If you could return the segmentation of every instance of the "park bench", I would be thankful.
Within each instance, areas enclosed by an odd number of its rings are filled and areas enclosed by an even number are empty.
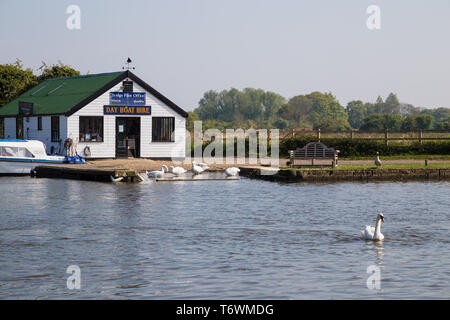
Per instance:
[[[315,165],[314,160],[332,159],[332,164],[331,162],[332,167],[336,167],[338,164],[338,154],[340,151],[333,148],[328,147],[320,142],[311,142],[302,147],[303,148],[298,148],[294,150],[289,150],[290,164],[291,168],[295,166],[295,160],[311,160],[311,165]]]

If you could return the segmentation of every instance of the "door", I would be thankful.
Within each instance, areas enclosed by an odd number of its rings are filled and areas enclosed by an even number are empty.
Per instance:
[[[136,158],[140,156],[140,117],[116,117],[116,158],[126,158],[131,157]]]

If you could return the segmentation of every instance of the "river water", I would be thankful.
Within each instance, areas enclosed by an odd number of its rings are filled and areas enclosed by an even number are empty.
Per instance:
[[[450,299],[450,259],[449,241],[450,223],[450,183],[446,182],[283,184],[255,180],[178,182],[135,184],[112,184],[69,180],[2,177],[0,183],[0,299],[277,299]],[[366,224],[374,226],[377,212],[383,212],[386,218],[381,231],[386,236],[382,244],[360,240],[360,232]],[[80,268],[80,289],[68,289],[66,269],[73,264]]]

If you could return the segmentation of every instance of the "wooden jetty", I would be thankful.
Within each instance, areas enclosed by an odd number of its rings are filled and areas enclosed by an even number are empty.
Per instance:
[[[91,167],[84,165],[48,165],[44,166],[37,166],[34,171],[34,176],[38,178],[58,178],[105,182],[110,182],[114,179],[123,178],[118,182],[133,183],[141,182],[146,180],[145,173],[140,174],[134,170],[121,168],[95,166]],[[184,176],[169,176],[173,174],[168,173],[169,177],[155,178],[156,182],[168,182],[191,181],[208,181],[217,180],[221,181],[238,180],[241,178],[237,177],[226,177],[218,176],[198,175],[193,177],[189,174]]]
[[[59,178],[106,182],[111,182],[111,177],[116,178],[123,177],[123,182],[138,182],[143,181],[134,170],[111,168],[88,168],[76,165],[72,166],[59,165],[57,166],[37,166],[34,171],[34,175],[38,178]]]
[[[240,180],[240,177],[236,176],[236,177],[216,178],[199,178],[201,177],[195,178],[183,177],[163,178],[157,178],[156,181],[159,182],[169,182],[188,181],[223,181]]]

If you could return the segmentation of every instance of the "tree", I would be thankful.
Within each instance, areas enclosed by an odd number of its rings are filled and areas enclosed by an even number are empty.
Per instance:
[[[0,106],[4,105],[32,87],[38,84],[38,80],[31,69],[24,69],[22,64],[20,60],[16,60],[15,64],[6,64],[0,65]]]
[[[282,130],[288,128],[289,124],[289,122],[287,120],[283,119],[280,119],[276,120],[273,124],[274,127]]]
[[[386,100],[383,105],[382,109],[382,113],[385,114],[400,114],[400,103],[397,97],[394,93],[390,93],[386,99]]]
[[[426,114],[422,114],[415,117],[416,129],[429,130],[432,128],[433,123],[434,119],[433,116]]]
[[[197,114],[195,112],[189,111],[188,113],[188,117],[186,121],[186,130],[193,132],[194,128],[194,122],[199,120],[199,118]]]
[[[363,119],[363,123],[360,129],[363,130],[380,130],[387,129],[392,130],[399,131],[402,127],[403,118],[399,115],[395,114],[371,114]]]
[[[450,130],[450,116],[449,118],[440,120],[440,121],[435,123],[435,129],[438,130]]]
[[[305,95],[299,95],[291,98],[287,104],[281,108],[279,113],[280,117],[289,121],[293,121],[296,126],[308,125],[315,128],[319,127],[328,130],[345,130],[350,128],[348,121],[348,116],[345,110],[331,93],[312,92],[312,93]]]
[[[346,107],[346,111],[348,115],[348,120],[351,126],[351,127],[356,129],[361,127],[364,118],[366,117],[367,113],[367,108],[361,100],[355,100],[349,102]]]
[[[81,73],[68,65],[64,65],[60,60],[58,64],[50,65],[51,66],[48,65],[44,62],[42,62],[42,66],[40,68],[42,71],[40,75],[38,77],[38,81],[39,83],[45,80],[55,78],[70,77],[75,76],[79,76]]]

